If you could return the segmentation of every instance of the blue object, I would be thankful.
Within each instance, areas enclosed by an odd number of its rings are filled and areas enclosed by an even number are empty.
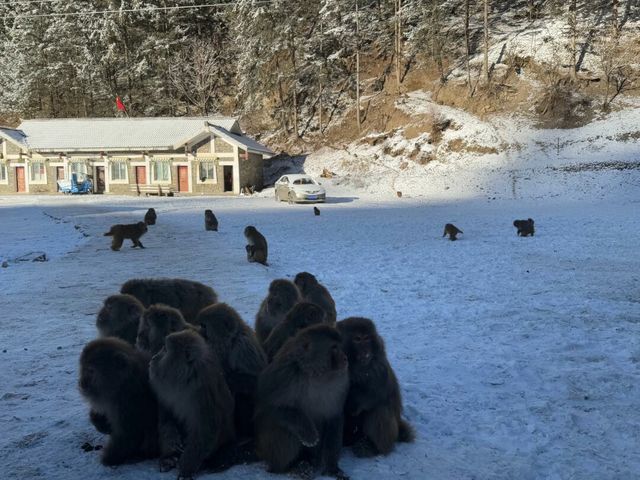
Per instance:
[[[83,182],[79,183],[77,178],[77,174],[73,172],[70,182],[64,181],[57,181],[58,185],[61,192],[65,194],[83,194],[92,193],[92,189],[93,185],[90,179],[86,178]]]

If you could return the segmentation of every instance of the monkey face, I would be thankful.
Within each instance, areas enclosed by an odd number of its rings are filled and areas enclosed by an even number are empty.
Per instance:
[[[244,233],[245,237],[247,237],[251,236],[255,234],[256,230],[254,226],[247,226],[246,228],[245,226]]]
[[[338,323],[337,327],[343,336],[345,350],[350,361],[352,367],[360,366],[365,367],[369,366],[384,350],[384,345],[382,340],[378,335],[374,323],[369,319],[357,317],[351,317]]]
[[[97,401],[111,393],[117,393],[119,386],[129,370],[130,361],[123,349],[132,348],[121,340],[113,338],[92,341],[84,348],[80,358],[80,368],[78,385],[81,392],[85,397]]]
[[[141,350],[156,354],[163,346],[165,337],[173,331],[177,331],[176,328],[172,328],[172,320],[167,312],[161,310],[157,310],[152,307],[142,316],[140,323],[136,342],[136,346]]]
[[[113,295],[106,299],[102,308],[98,314],[96,322],[96,326],[102,336],[108,336],[122,329],[128,324],[133,321],[138,321],[142,313],[142,306],[133,298],[127,295]]]
[[[301,350],[299,354],[301,367],[310,377],[319,377],[327,375],[342,374],[345,372],[348,365],[348,361],[343,349],[340,334],[333,328],[326,325],[316,325],[301,331],[295,339],[300,346]]]

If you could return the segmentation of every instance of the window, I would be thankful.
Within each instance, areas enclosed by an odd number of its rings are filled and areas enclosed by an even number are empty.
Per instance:
[[[71,174],[77,174],[77,181],[84,181],[87,176],[87,167],[86,163],[82,162],[70,162],[70,170]]]
[[[198,177],[201,183],[204,183],[208,181],[211,182],[215,180],[215,166],[214,162],[201,162],[199,165],[199,173]]]
[[[30,181],[36,183],[46,183],[46,175],[45,164],[42,162],[35,162],[31,164],[31,174]]]
[[[152,181],[157,182],[170,182],[170,162],[164,162],[156,161],[151,163],[152,171]]]
[[[127,181],[127,164],[124,162],[115,162],[111,163],[110,167],[111,181]]]
[[[5,183],[8,181],[7,172],[7,168],[5,164],[4,163],[0,163],[0,182]]]

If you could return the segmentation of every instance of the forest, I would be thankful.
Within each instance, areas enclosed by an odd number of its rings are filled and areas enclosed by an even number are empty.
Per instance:
[[[633,91],[637,80],[637,63],[629,53],[640,50],[637,34],[624,38],[630,24],[640,18],[640,6],[633,0],[300,0],[293,2],[286,0],[0,0],[0,123],[15,124],[19,118],[54,117],[93,117],[118,115],[114,98],[120,95],[130,116],[239,115],[248,131],[278,133],[282,138],[309,139],[324,133],[350,112],[359,133],[364,119],[366,97],[381,91],[397,96],[418,86],[430,91],[456,87],[451,96],[468,98],[465,109],[481,104],[486,111],[504,104],[504,96],[513,86],[494,68],[498,62],[508,65],[508,73],[518,72],[523,65],[532,67],[530,58],[501,51],[499,42],[513,32],[560,20],[564,26],[558,33],[561,47],[556,60],[536,65],[537,78],[547,86],[546,95],[567,96],[582,92],[593,98],[592,84],[597,83],[598,106],[605,108],[621,93]],[[598,71],[587,70],[582,64],[587,53],[598,57]],[[541,105],[540,111],[546,113],[549,105]]]

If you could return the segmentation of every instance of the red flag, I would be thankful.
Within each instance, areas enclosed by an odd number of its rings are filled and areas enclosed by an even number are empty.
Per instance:
[[[126,109],[124,104],[118,95],[116,98],[116,105],[118,110],[121,111],[126,112]]]

